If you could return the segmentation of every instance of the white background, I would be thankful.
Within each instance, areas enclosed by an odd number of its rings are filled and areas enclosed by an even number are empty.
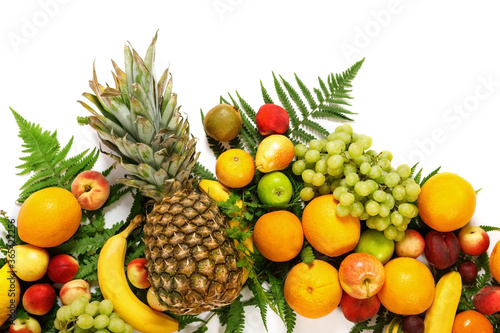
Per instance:
[[[70,156],[99,144],[96,135],[90,127],[79,127],[75,117],[88,114],[77,102],[87,90],[94,60],[100,82],[112,83],[110,58],[123,67],[122,48],[128,40],[143,57],[155,31],[159,29],[156,64],[157,74],[170,65],[181,110],[188,114],[193,134],[203,133],[199,110],[207,111],[219,102],[219,96],[237,90],[256,110],[261,104],[259,80],[272,92],[272,71],[292,81],[294,72],[310,87],[317,87],[316,78],[343,71],[365,56],[366,60],[353,83],[354,131],[372,136],[375,150],[391,150],[396,162],[419,162],[426,175],[438,167],[462,175],[477,189],[481,188],[476,213],[471,223],[500,226],[498,218],[498,134],[500,98],[500,59],[498,6],[495,1],[409,1],[405,0],[347,1],[266,1],[259,0],[125,1],[71,1],[67,0],[3,1],[0,5],[0,62],[3,74],[0,80],[0,140],[2,148],[1,170],[3,185],[0,194],[0,207],[14,219],[19,208],[14,202],[25,179],[16,175],[22,148],[17,126],[8,107],[13,108],[29,121],[39,124],[46,130],[57,130],[59,139],[64,145],[73,135],[76,139]],[[348,332],[350,325],[338,310],[318,321],[299,317],[295,332]],[[258,312],[248,309],[246,332],[264,332]],[[214,170],[214,158],[207,149],[205,137],[200,136],[198,148],[202,152],[201,163]],[[126,201],[109,213],[113,222],[123,219],[128,209]],[[270,315],[269,332],[285,332],[282,323]],[[102,155],[96,169],[105,169],[112,161]],[[493,231],[491,250],[499,234]],[[215,319],[210,332],[218,332]],[[336,124],[326,123],[332,131]]]

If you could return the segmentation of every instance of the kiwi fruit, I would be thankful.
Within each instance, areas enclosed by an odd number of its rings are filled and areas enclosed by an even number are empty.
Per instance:
[[[240,132],[242,125],[242,119],[239,111],[234,106],[226,104],[219,104],[208,111],[204,118],[203,124],[207,135],[216,140],[224,142],[234,139]]]

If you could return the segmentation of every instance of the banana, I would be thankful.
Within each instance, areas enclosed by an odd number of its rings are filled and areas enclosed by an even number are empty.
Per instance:
[[[451,333],[455,316],[460,299],[462,290],[461,274],[456,271],[451,271],[442,276],[437,283],[434,300],[431,306],[427,311],[424,319],[425,329],[424,333],[432,333],[436,332],[445,333]]]
[[[101,249],[98,260],[98,269],[97,269],[99,285],[103,297],[112,301],[114,306],[114,310],[123,320],[131,325],[134,329],[144,333],[170,333],[178,330],[178,322],[165,314],[152,309],[137,298],[130,288],[127,281],[125,273],[124,266],[127,238],[134,229],[144,220],[144,216],[136,216],[122,232],[109,238]]]

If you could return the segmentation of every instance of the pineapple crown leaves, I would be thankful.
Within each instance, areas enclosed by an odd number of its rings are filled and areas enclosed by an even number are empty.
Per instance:
[[[21,188],[21,192],[19,195],[18,202],[24,202],[30,194],[38,190],[48,187],[55,186],[64,188],[69,190],[73,179],[82,171],[91,169],[98,159],[99,153],[97,149],[86,150],[73,157],[67,158],[73,142],[73,136],[63,148],[57,138],[57,131],[51,132],[45,131],[38,125],[27,121],[17,112],[12,109],[11,110],[19,127],[19,136],[24,142],[22,151],[28,155],[19,158],[24,163],[16,167],[22,170],[17,174],[22,175],[32,174]]]
[[[155,56],[155,45],[158,36],[155,35],[143,60],[131,46],[126,45],[124,49],[125,72],[113,61],[115,88],[101,85],[98,81],[94,64],[93,77],[89,84],[93,93],[82,94],[95,106],[96,110],[83,101],[78,102],[93,115],[78,120],[82,124],[88,124],[97,131],[101,140],[112,152],[107,154],[124,167],[130,174],[118,181],[126,185],[139,188],[142,194],[157,201],[181,189],[191,189],[195,180],[190,177],[199,155],[195,150],[196,140],[189,134],[189,123],[181,114],[177,105],[177,95],[172,92],[172,79],[167,67],[158,82],[155,78],[153,65]]]

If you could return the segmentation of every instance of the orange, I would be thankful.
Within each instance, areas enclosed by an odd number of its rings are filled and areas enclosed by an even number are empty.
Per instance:
[[[315,260],[309,265],[304,263],[300,263],[294,266],[287,275],[284,286],[284,295],[287,302],[293,310],[302,316],[308,318],[319,318],[327,315],[333,311],[339,305],[342,295],[342,289],[339,281],[337,269],[325,261],[319,260]]]
[[[500,255],[499,251],[500,247],[500,241],[498,241],[495,245],[491,253],[489,260],[489,267],[491,274],[495,279],[496,281],[500,281]]]
[[[77,230],[81,222],[82,210],[77,200],[73,194],[65,189],[57,187],[50,187],[35,192],[28,197],[22,205],[18,214],[17,223],[19,236],[23,241],[35,246],[42,247],[53,247],[61,244],[69,239]]]
[[[254,227],[253,236],[253,240],[254,244],[262,255],[271,261],[280,262],[284,262],[292,259],[300,253],[303,245],[303,235],[302,226],[297,216],[290,212],[282,210],[278,210],[264,214],[257,221]]]
[[[474,310],[467,310],[462,312],[461,312],[455,316],[454,325],[453,323],[452,333],[493,333],[493,327],[490,321],[482,314]]]
[[[231,188],[240,188],[249,184],[253,179],[255,172],[255,164],[252,156],[243,150],[239,149],[229,149],[219,156],[216,162],[216,175],[219,181],[224,185]]]
[[[360,223],[359,219],[349,215],[345,217],[337,217],[336,210],[337,203],[334,199],[332,194],[317,197],[308,203],[303,212],[302,219],[304,234],[308,242],[318,251],[328,256],[335,257],[346,253],[354,249],[359,241],[360,233]]]
[[[384,285],[377,295],[382,305],[392,312],[401,315],[417,315],[427,310],[431,305],[433,301],[435,292],[435,281],[432,274],[427,266],[416,259],[408,257],[401,257],[390,260],[384,267],[386,276]]]
[[[470,220],[474,213],[476,205],[476,195],[473,187],[467,180],[453,173],[448,172],[444,172],[435,175],[428,179],[422,187],[417,202],[420,218],[430,227],[435,230],[442,232],[447,232],[456,230],[466,225]]]

